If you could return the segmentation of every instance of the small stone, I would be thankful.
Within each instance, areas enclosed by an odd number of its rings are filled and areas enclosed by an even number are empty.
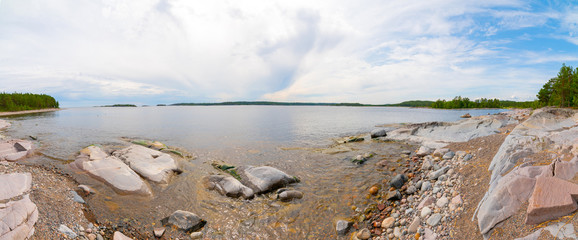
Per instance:
[[[87,234],[87,238],[90,240],[96,240],[97,238],[97,236],[95,234],[91,233],[89,234]]]
[[[165,232],[166,229],[163,227],[158,227],[160,228],[155,228],[153,229],[154,235],[154,236],[158,238],[162,237],[162,236]]]
[[[79,236],[72,230],[65,225],[60,225],[58,230],[62,233],[69,237],[73,239]]]
[[[406,191],[407,194],[412,194],[416,192],[417,190],[417,188],[416,187],[412,185],[413,186],[408,187]]]
[[[438,181],[445,182],[443,181],[447,181],[448,177],[447,175],[441,175],[438,179]]]
[[[457,206],[461,206],[459,205],[463,204],[463,201],[460,195],[456,195],[458,196],[453,197],[451,201],[451,203]]]
[[[432,187],[431,182],[427,181],[425,183],[424,181],[421,187],[421,191],[424,192],[428,190],[432,189]]]
[[[380,189],[376,186],[372,186],[369,190],[369,193],[372,195],[376,195],[379,190]]]
[[[132,240],[132,238],[130,238],[118,231],[116,231],[113,236],[113,240]]]
[[[84,204],[86,203],[83,198],[79,195],[78,194],[76,191],[72,191],[72,189],[70,192],[72,196],[73,201],[74,201],[78,203]]]
[[[366,228],[365,228],[361,230],[356,234],[358,235],[356,235],[358,239],[365,240],[370,238],[371,236],[371,232]]]
[[[350,229],[353,223],[348,221],[342,220],[338,220],[336,224],[336,230],[339,235],[343,235],[347,234],[347,233]]]
[[[379,211],[383,211],[386,207],[386,205],[384,204],[378,204],[377,207]]]
[[[435,193],[437,193],[441,191],[441,188],[439,187],[433,187],[433,188],[432,192]]]
[[[203,233],[201,232],[194,232],[190,234],[191,239],[201,239],[203,237]]]
[[[442,208],[446,206],[447,206],[447,205],[449,201],[447,197],[441,197],[441,198],[437,200],[436,205],[437,206],[440,208]]]
[[[401,229],[399,227],[395,227],[393,232],[394,236],[399,238],[400,236],[401,238]]]
[[[426,223],[430,226],[436,226],[441,221],[442,217],[442,215],[438,213],[435,213],[427,219]]]
[[[455,153],[451,151],[447,152],[447,153],[443,155],[443,159],[447,160],[452,159],[455,155]]]
[[[381,222],[381,227],[385,228],[388,229],[386,228],[390,228],[394,225],[395,221],[395,218],[391,217],[387,217],[389,218],[384,219],[382,223]]]
[[[393,191],[389,191],[387,195],[386,194],[386,199],[391,201],[400,200],[402,197],[401,193],[397,190]]]
[[[463,161],[466,162],[472,159],[472,155],[471,154],[467,154],[467,155],[463,157]]]
[[[104,240],[103,236],[101,234],[97,233],[96,235],[96,239],[99,240]]]
[[[420,217],[418,216],[416,216],[410,225],[408,229],[409,233],[416,233],[420,225],[421,221]]]
[[[390,186],[396,188],[396,189],[400,189],[408,179],[406,175],[402,174],[397,174],[390,182]]]
[[[405,210],[405,215],[409,215],[413,212],[413,208],[410,208]]]
[[[423,207],[420,214],[421,218],[426,218],[430,213],[431,215],[432,210],[429,207],[425,206],[427,207]]]

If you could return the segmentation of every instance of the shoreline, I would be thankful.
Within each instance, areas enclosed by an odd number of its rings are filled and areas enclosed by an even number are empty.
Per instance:
[[[52,112],[56,111],[65,110],[62,108],[48,108],[50,109],[46,109],[28,110],[24,111],[8,112],[0,112],[0,117],[3,116],[9,116],[20,115],[36,113]]]

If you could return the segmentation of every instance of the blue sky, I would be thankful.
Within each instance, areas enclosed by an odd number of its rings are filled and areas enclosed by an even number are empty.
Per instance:
[[[538,1],[492,0],[481,1],[445,0],[402,1],[396,0],[324,1],[222,1],[156,0],[123,1],[117,0],[0,0],[0,91],[45,93],[56,97],[64,107],[88,106],[118,103],[150,104],[186,102],[212,102],[246,100],[325,102],[391,103],[419,99],[427,100],[450,99],[459,94],[473,99],[482,97],[515,100],[534,100],[537,92],[548,79],[555,76],[562,63],[578,67],[578,6],[572,1]]]

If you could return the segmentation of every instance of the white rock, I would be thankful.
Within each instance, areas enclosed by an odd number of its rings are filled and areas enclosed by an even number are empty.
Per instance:
[[[421,218],[425,218],[424,219],[429,215],[430,215],[432,211],[429,207],[425,206],[427,207],[423,207],[420,214]]]
[[[136,172],[145,178],[158,183],[168,183],[173,172],[178,169],[176,161],[168,154],[139,145],[132,145],[128,147],[114,152],[113,155],[120,159]]]

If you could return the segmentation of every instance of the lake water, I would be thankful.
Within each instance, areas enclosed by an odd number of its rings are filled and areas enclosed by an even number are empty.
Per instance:
[[[396,173],[374,167],[377,161],[386,160],[391,162],[390,167],[399,167],[400,153],[404,150],[414,150],[415,146],[402,143],[387,143],[371,141],[347,144],[351,151],[330,155],[318,151],[334,143],[331,139],[370,132],[376,125],[385,124],[459,120],[459,116],[469,112],[472,116],[491,114],[503,111],[492,109],[470,110],[441,110],[410,108],[372,107],[280,106],[172,106],[166,107],[112,108],[74,108],[53,112],[10,117],[4,117],[12,122],[13,126],[2,133],[11,137],[27,139],[32,136],[38,139],[37,144],[43,156],[29,161],[36,164],[53,165],[71,174],[81,183],[92,185],[98,192],[87,200],[98,218],[113,223],[129,218],[136,227],[150,232],[153,223],[179,209],[195,212],[209,222],[203,229],[206,237],[229,239],[336,239],[333,224],[337,218],[349,217],[353,214],[352,205],[361,208],[371,203],[365,196],[368,188]],[[147,198],[119,195],[106,186],[81,173],[70,170],[67,163],[72,161],[81,149],[92,144],[111,146],[128,145],[122,138],[157,140],[171,146],[181,148],[197,157],[193,160],[179,160],[184,172],[167,185],[151,185],[155,197]],[[209,163],[217,160],[236,165],[269,165],[301,178],[302,182],[291,187],[304,192],[305,198],[291,203],[281,203],[274,200],[272,195],[263,195],[251,201],[227,198],[206,190],[200,184],[201,177],[218,173]],[[367,152],[373,152],[377,155],[361,167],[343,159]]]

